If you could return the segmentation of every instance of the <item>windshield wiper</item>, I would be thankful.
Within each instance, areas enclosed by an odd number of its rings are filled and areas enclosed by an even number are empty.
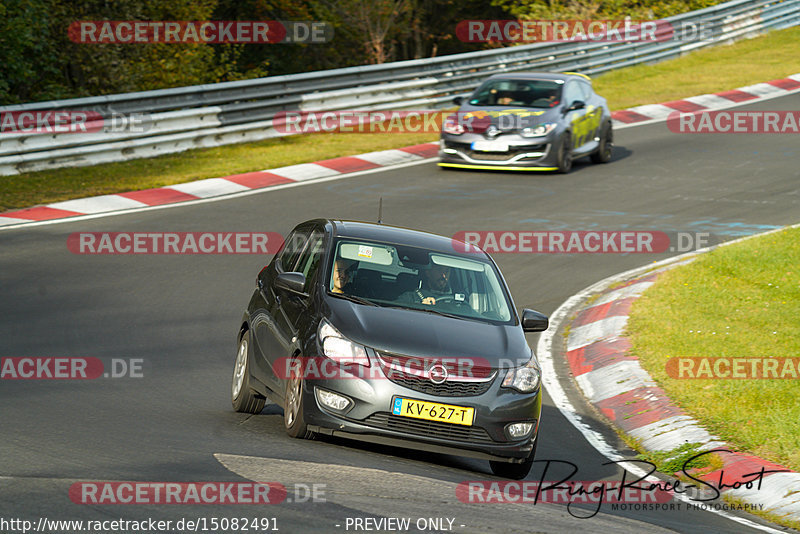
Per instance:
[[[341,298],[353,302],[361,304],[379,307],[379,305],[371,301],[352,295],[341,293],[328,293],[338,298]]]
[[[421,308],[413,307],[402,305],[393,304],[391,305],[385,305],[388,307],[404,309],[418,311],[440,315],[446,317],[458,319],[464,319],[464,317],[452,314],[429,308]]]

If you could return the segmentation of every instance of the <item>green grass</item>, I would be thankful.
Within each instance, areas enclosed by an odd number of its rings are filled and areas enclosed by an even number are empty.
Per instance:
[[[643,104],[665,102],[702,94],[719,92],[800,73],[800,56],[797,44],[800,40],[800,27],[794,27],[751,39],[699,50],[682,57],[652,65],[640,65],[605,74],[595,79],[593,84],[598,93],[604,96],[612,109],[624,109]]]
[[[687,470],[704,468],[708,468],[713,466],[721,466],[721,461],[712,454],[703,455],[698,458],[693,458],[702,452],[700,444],[692,443],[687,443],[671,451],[647,451],[639,454],[637,458],[651,463],[656,466],[659,472],[673,476],[685,469]]]
[[[50,170],[0,178],[0,212],[76,198],[170,185],[200,179],[261,170],[288,165],[434,141],[439,137],[435,134],[319,134],[279,138],[259,142],[200,149],[153,158],[85,167]],[[797,44],[800,40],[800,28],[791,28],[754,39],[695,52],[681,58],[653,65],[636,66],[607,74],[594,80],[597,91],[607,98],[612,109],[622,109],[636,105],[674,100],[703,93],[715,92],[779,78],[800,72],[800,56],[797,52]]]
[[[800,471],[800,379],[679,379],[668,376],[665,363],[672,357],[724,357],[733,358],[800,357],[800,229],[789,229],[721,248],[701,256],[694,262],[667,272],[634,304],[627,327],[634,351],[643,366],[675,402],[712,432],[732,444],[736,448]]]
[[[157,157],[83,167],[58,169],[0,177],[0,211],[22,208],[76,198],[159,187],[202,179],[256,171],[283,166],[418,144],[438,140],[438,134],[314,134],[310,135],[284,137],[255,142],[200,149]]]

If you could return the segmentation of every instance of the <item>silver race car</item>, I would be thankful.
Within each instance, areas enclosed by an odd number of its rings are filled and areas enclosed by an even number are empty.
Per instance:
[[[443,125],[440,141],[440,166],[473,169],[489,169],[570,172],[574,158],[589,156],[594,163],[606,163],[612,158],[613,138],[611,115],[606,100],[594,91],[589,76],[573,73],[508,73],[491,76],[465,101],[460,96],[453,100],[461,108],[448,116]]]

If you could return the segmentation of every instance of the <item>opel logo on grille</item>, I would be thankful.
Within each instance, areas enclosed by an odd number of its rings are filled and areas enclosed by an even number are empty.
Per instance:
[[[438,385],[444,383],[447,379],[448,375],[448,371],[443,365],[439,364],[435,364],[429,368],[428,372],[428,376],[431,382]]]
[[[498,135],[499,134],[499,130],[495,125],[491,125],[487,128],[486,133],[487,137],[494,137]]]

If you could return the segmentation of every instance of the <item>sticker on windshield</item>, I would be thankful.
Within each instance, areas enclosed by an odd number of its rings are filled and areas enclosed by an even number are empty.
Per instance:
[[[373,254],[373,248],[369,246],[360,245],[358,251],[358,256],[361,257],[368,258],[372,258]]]

